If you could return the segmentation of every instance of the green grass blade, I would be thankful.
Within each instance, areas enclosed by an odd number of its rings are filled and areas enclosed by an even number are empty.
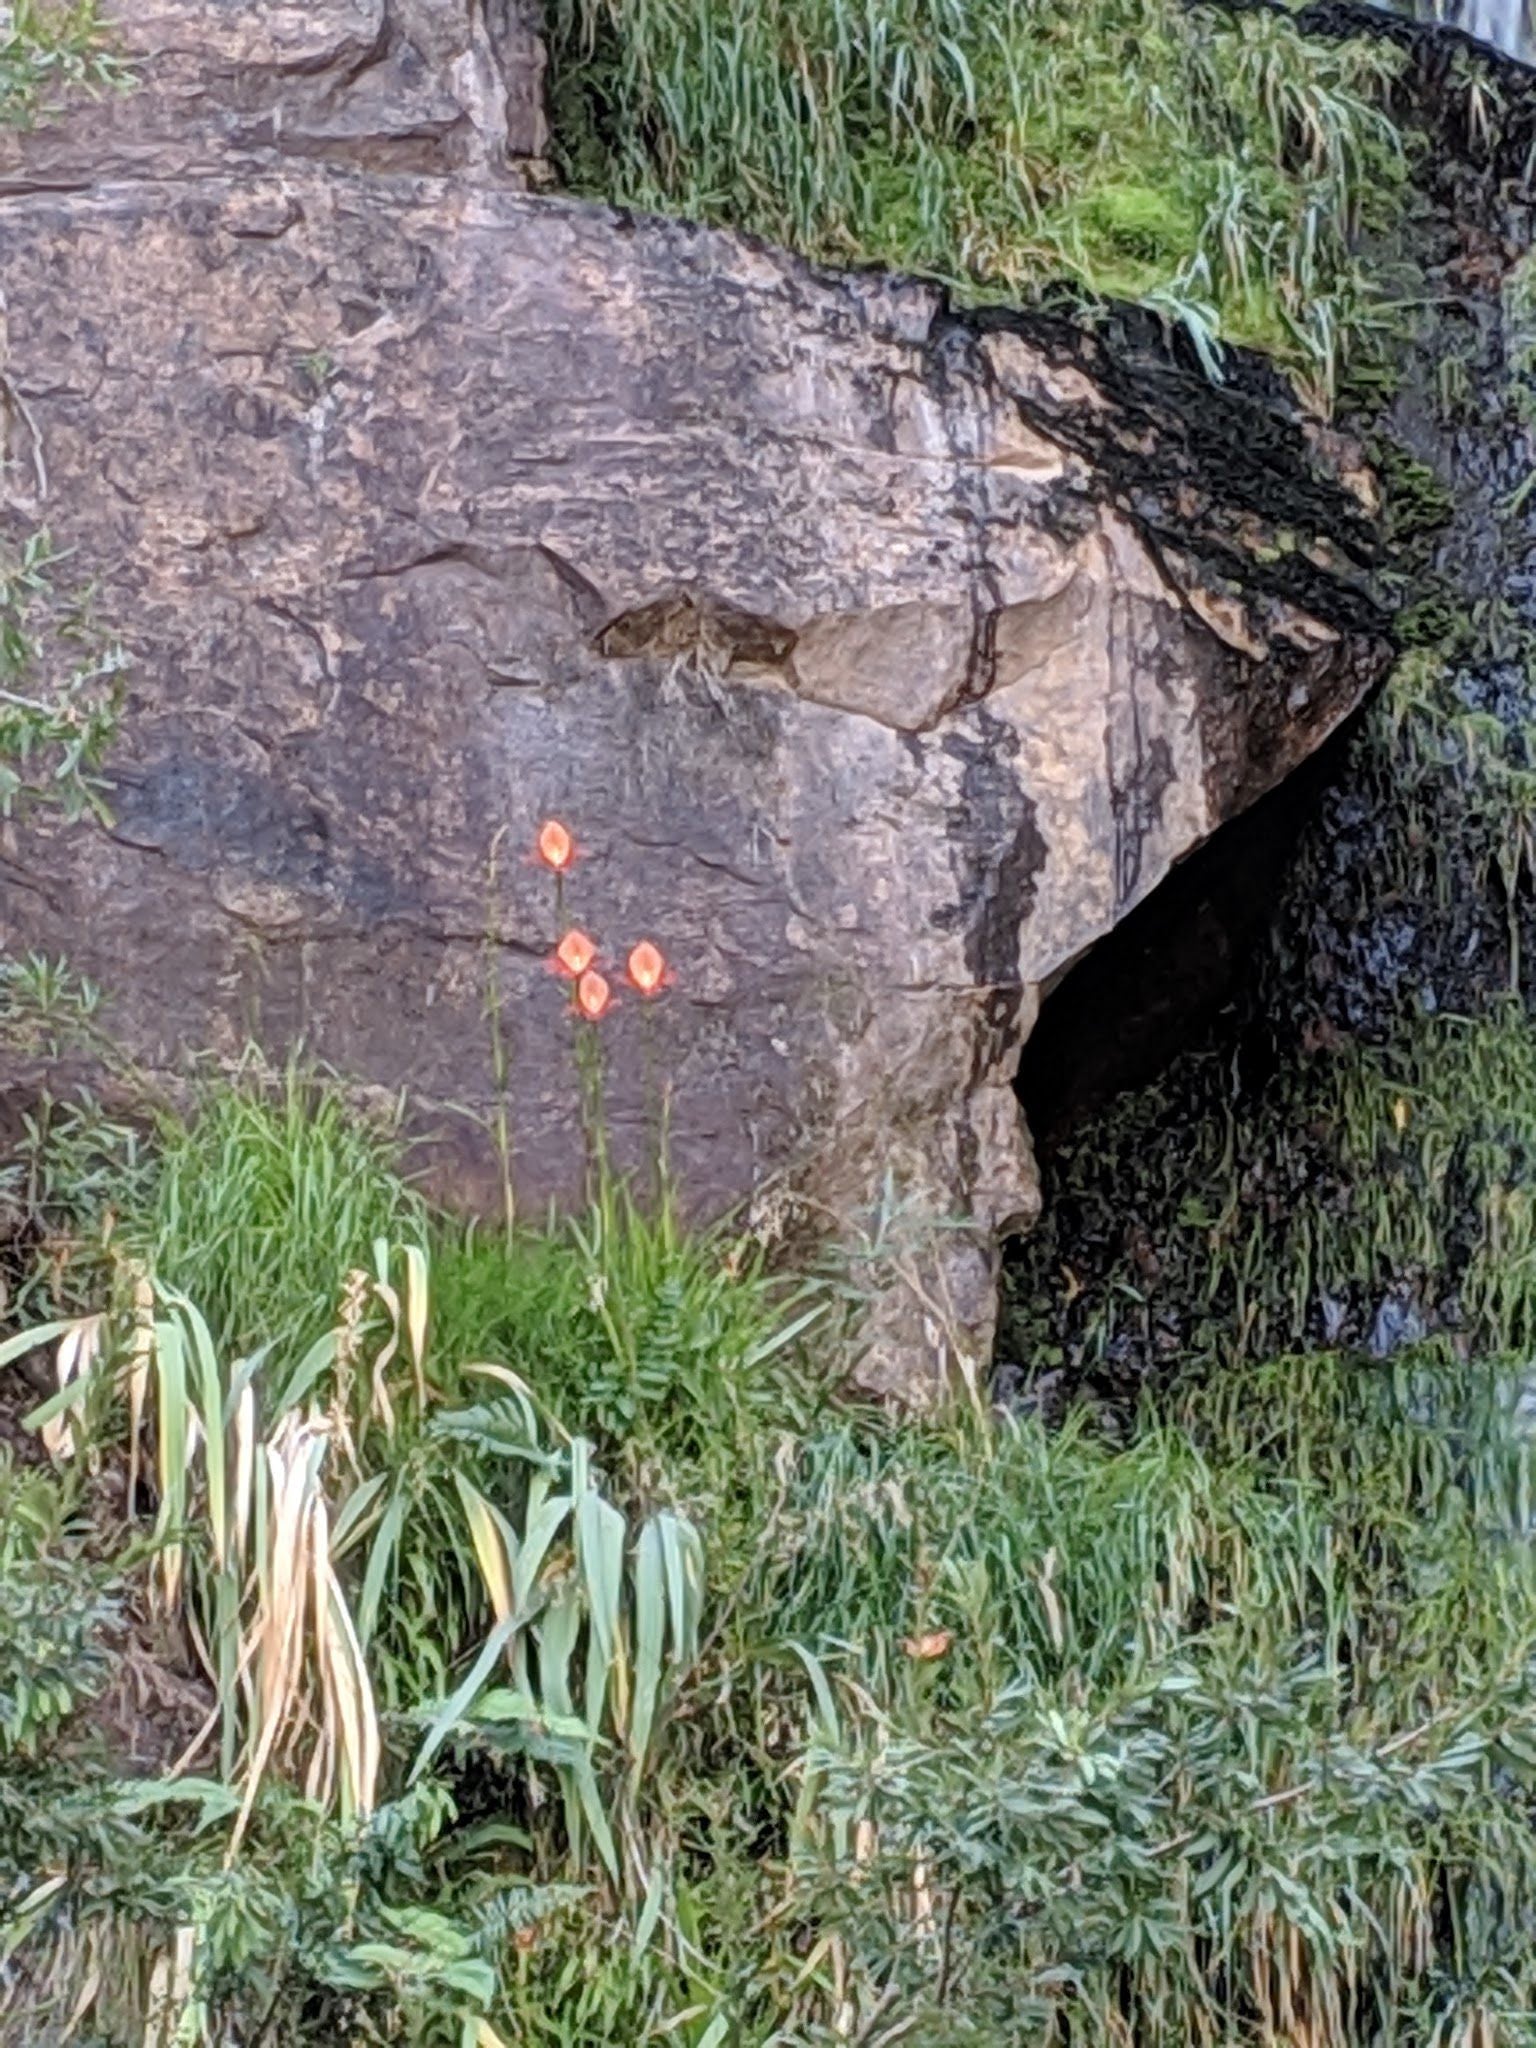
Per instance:
[[[414,1785],[430,1764],[447,1735],[463,1720],[469,1707],[485,1685],[497,1661],[503,1653],[516,1627],[515,1617],[494,1627],[464,1679],[445,1702],[431,1723],[419,1749],[407,1782]]]
[[[636,1645],[633,1700],[629,1734],[632,1786],[637,1788],[649,1749],[659,1700],[666,1620],[667,1595],[663,1540],[659,1517],[651,1517],[641,1530],[633,1564]]]

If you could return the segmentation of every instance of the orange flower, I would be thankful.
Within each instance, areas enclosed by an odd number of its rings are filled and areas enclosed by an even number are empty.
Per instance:
[[[948,1653],[953,1641],[953,1633],[945,1628],[902,1640],[902,1646],[908,1657],[918,1661],[934,1661],[942,1658]]]
[[[665,957],[650,940],[641,940],[629,953],[626,965],[627,979],[641,994],[648,997],[657,994],[670,978]]]
[[[556,971],[578,980],[592,965],[598,951],[592,939],[580,928],[573,928],[564,934],[556,948],[552,963]]]
[[[575,1005],[580,1015],[594,1024],[604,1016],[612,1002],[612,991],[606,978],[595,970],[589,969],[581,974],[576,986]]]
[[[568,869],[575,856],[575,845],[571,834],[565,825],[553,818],[542,823],[538,833],[536,845],[537,858],[545,865],[558,873]]]

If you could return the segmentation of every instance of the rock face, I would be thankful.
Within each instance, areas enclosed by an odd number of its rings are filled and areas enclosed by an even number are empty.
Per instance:
[[[583,925],[613,961],[643,935],[664,948],[676,980],[653,1005],[628,991],[598,1028],[604,1117],[623,1165],[652,1157],[664,1100],[671,1166],[698,1211],[754,1197],[757,1215],[877,1238],[866,1378],[913,1394],[988,1342],[998,1235],[1028,1224],[1038,1199],[1013,1078],[1041,991],[1215,828],[1309,753],[1367,690],[1384,652],[1369,586],[1369,483],[1255,371],[1218,390],[1175,361],[1156,334],[955,312],[924,283],[826,272],[738,239],[539,194],[539,44],[518,9],[444,0],[161,1],[122,17],[139,89],[0,144],[4,529],[13,540],[44,523],[81,566],[133,660],[108,830],[12,829],[0,843],[0,945],[61,953],[105,984],[116,1039],[150,1070],[173,1073],[191,1050],[302,1044],[353,1077],[408,1090],[443,1193],[471,1204],[498,1200],[497,1118],[504,1107],[523,1202],[572,1196],[583,1172],[577,1025],[546,962],[565,921]],[[561,888],[527,857],[543,817],[567,821],[581,856]]]

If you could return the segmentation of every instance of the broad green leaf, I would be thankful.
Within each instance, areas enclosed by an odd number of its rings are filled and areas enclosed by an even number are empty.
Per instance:
[[[70,1380],[39,1404],[27,1412],[23,1419],[23,1426],[30,1431],[37,1431],[54,1418],[81,1405],[94,1385],[99,1368],[93,1368],[82,1376]]]
[[[494,1999],[497,1987],[495,1974],[490,1965],[478,1959],[466,1959],[449,1963],[434,1974],[435,1978],[447,1988],[470,1998],[480,2005],[487,2005]]]
[[[841,1746],[841,1724],[829,1683],[822,1665],[812,1652],[796,1640],[788,1645],[800,1659],[807,1672],[816,1701],[820,1726],[818,1732],[823,1745],[830,1750]]]
[[[408,1336],[413,1362],[419,1377],[425,1363],[429,1298],[428,1262],[425,1251],[419,1247],[407,1245],[403,1249],[406,1271],[405,1301]]]
[[[268,1341],[246,1356],[236,1361],[231,1369],[225,1403],[225,1427],[232,1425],[239,1399],[246,1387],[254,1384],[255,1378],[274,1348],[274,1341]]]
[[[584,1759],[569,1767],[569,1774],[574,1781],[583,1814],[609,1876],[617,1883],[619,1876],[619,1864],[614,1840],[603,1805],[591,1759]]]
[[[174,1304],[190,1337],[190,1351],[204,1436],[204,1453],[207,1505],[215,1563],[221,1570],[227,1561],[231,1527],[226,1479],[225,1403],[222,1377],[208,1324],[198,1309],[183,1297],[174,1296]]]
[[[583,1607],[578,1586],[568,1578],[558,1588],[548,1603],[535,1630],[535,1638],[539,1646],[539,1689],[544,1702],[554,1715],[571,1716],[574,1712],[571,1666],[583,1618]]]
[[[587,1662],[585,1703],[588,1725],[596,1732],[602,1720],[608,1685],[619,1638],[624,1575],[625,1518],[592,1488],[577,1498],[574,1521],[577,1560],[586,1595],[591,1632]]]
[[[407,1506],[407,1495],[399,1484],[386,1507],[371,1545],[358,1604],[356,1623],[360,1642],[365,1650],[372,1639],[382,1596],[393,1569],[395,1556]]]
[[[54,1342],[71,1328],[75,1318],[57,1320],[34,1326],[0,1344],[0,1367]]]
[[[367,1533],[368,1519],[380,1493],[389,1482],[389,1473],[379,1471],[352,1490],[334,1518],[331,1534],[331,1558],[337,1562]]]
[[[666,1895],[665,1868],[660,1862],[651,1869],[648,1877],[645,1896],[632,1944],[632,1956],[636,1962],[644,1955],[659,1923]]]
[[[521,1723],[541,1726],[548,1718],[544,1707],[527,1692],[505,1687],[490,1687],[474,1705],[472,1718],[478,1723]],[[584,1724],[573,1721],[570,1727],[585,1735]]]
[[[530,1606],[534,1588],[549,1548],[570,1512],[572,1503],[567,1494],[544,1498],[543,1474],[535,1474],[529,1483],[529,1510],[525,1520],[523,1543],[513,1569],[514,1606],[518,1614],[525,1615]]]
[[[656,1518],[660,1531],[670,1621],[673,1658],[681,1668],[692,1662],[696,1652],[698,1623],[702,1599],[703,1571],[702,1547],[693,1526],[671,1512],[662,1511]]]
[[[664,1547],[658,1516],[650,1518],[641,1530],[634,1561],[636,1635],[634,1693],[629,1734],[632,1786],[638,1784],[651,1739],[659,1697],[665,1626],[666,1602]]]
[[[480,1692],[517,1625],[512,1617],[493,1628],[466,1677],[445,1702],[429,1727],[411,1770],[408,1783],[414,1784],[429,1764],[449,1732],[464,1718],[467,1708]]]
[[[187,1803],[198,1807],[197,1827],[201,1829],[216,1821],[228,1818],[238,1811],[241,1803],[240,1794],[230,1785],[203,1778],[176,1778],[140,1782],[128,1781],[115,1788],[112,1797],[112,1810],[120,1815],[132,1816],[168,1805]]]
[[[819,1302],[806,1310],[799,1316],[750,1348],[745,1355],[742,1365],[749,1371],[756,1369],[787,1348],[827,1314],[829,1306],[828,1302]]]
[[[63,1889],[68,1881],[67,1876],[61,1874],[48,1877],[35,1886],[15,1904],[8,1907],[4,1923],[0,1927],[0,1965],[8,1964],[11,1958],[29,1936],[36,1921],[50,1903]]]
[[[508,1620],[515,1612],[514,1575],[518,1554],[515,1535],[494,1507],[462,1473],[454,1472],[454,1478],[466,1516],[477,1560],[495,1620],[499,1622]]]
[[[157,1476],[161,1495],[155,1533],[164,1539],[183,1529],[186,1519],[189,1435],[189,1403],[187,1395],[184,1345],[180,1326],[174,1321],[156,1319],[154,1352],[157,1408]],[[174,1608],[180,1592],[182,1557],[180,1541],[167,1542],[161,1556],[162,1579],[168,1604]]]
[[[300,1404],[325,1372],[335,1364],[336,1333],[333,1329],[315,1342],[296,1367],[273,1410],[274,1421]]]
[[[495,1363],[482,1361],[466,1364],[462,1370],[467,1374],[493,1379],[509,1390],[520,1413],[530,1445],[536,1447],[539,1441],[538,1412],[532,1392],[525,1381],[509,1368]]]
[[[343,1817],[367,1817],[374,1808],[381,1757],[381,1742],[374,1696],[361,1644],[328,1554],[320,1555],[317,1542],[316,1562],[325,1588],[324,1624],[320,1642],[329,1677],[328,1694],[334,1706],[341,1739],[343,1770]]]

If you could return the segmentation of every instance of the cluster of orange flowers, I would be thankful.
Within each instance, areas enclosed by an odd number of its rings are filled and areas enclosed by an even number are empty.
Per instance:
[[[548,964],[573,984],[573,1007],[585,1019],[596,1024],[607,1012],[615,1001],[611,984],[598,967],[598,946],[582,928],[572,926],[563,933]],[[650,940],[642,939],[628,951],[623,976],[632,988],[647,1000],[658,995],[673,979],[663,952]],[[558,820],[545,820],[536,837],[536,860],[558,875],[564,875],[578,858],[576,844],[568,828]]]

